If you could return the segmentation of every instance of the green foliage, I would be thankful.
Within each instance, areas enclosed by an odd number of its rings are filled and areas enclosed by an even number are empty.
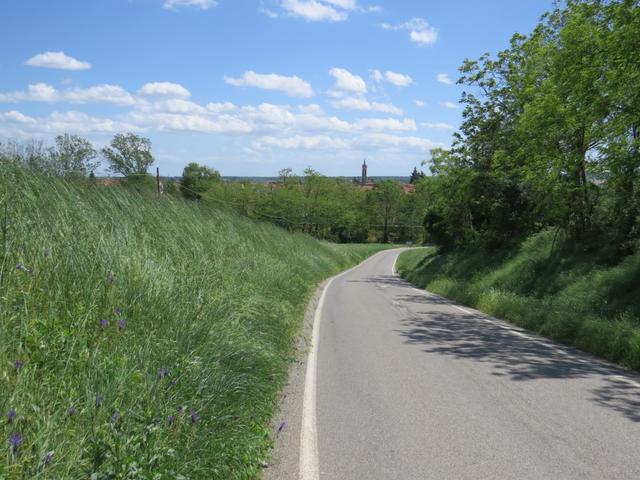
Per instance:
[[[366,257],[381,246],[338,246],[243,218],[200,203],[196,204],[168,195],[140,195],[126,187],[62,181],[2,162],[0,166],[0,224],[3,234],[0,245],[0,321],[0,477],[10,479],[149,479],[153,478],[230,479],[255,478],[268,451],[269,422],[285,377],[294,339],[309,295],[320,280]],[[7,440],[16,433],[24,439],[13,452]],[[17,412],[11,423],[6,420],[9,410]],[[46,453],[54,454],[45,466]]]
[[[193,162],[185,166],[180,183],[180,188],[184,196],[191,199],[201,199],[203,194],[210,190],[216,184],[221,182],[220,174],[217,171]]]
[[[130,190],[142,194],[157,194],[157,181],[155,177],[149,174],[132,174],[125,177],[122,181],[121,185]]]
[[[371,191],[367,192],[358,185],[346,180],[329,178],[308,167],[301,177],[294,176],[290,168],[280,172],[280,182],[271,184],[228,182],[212,182],[198,194],[203,204],[215,205],[228,208],[250,218],[269,221],[290,231],[298,231],[310,234],[318,238],[345,243],[358,243],[371,241],[396,242],[412,241],[418,243],[423,239],[422,219],[424,215],[424,202],[418,199],[418,195],[404,193],[400,185],[392,181],[377,182]]]
[[[76,135],[64,134],[56,137],[55,141],[56,145],[51,154],[51,162],[55,173],[60,176],[79,176],[84,177],[96,170],[100,163],[96,161],[97,153],[90,142],[88,140]]]
[[[522,242],[489,252],[482,249],[473,248],[443,253],[434,248],[414,250],[402,254],[397,264],[400,274],[413,283],[435,293],[449,297],[559,341],[572,345],[640,371],[640,286],[637,281],[640,275],[640,253],[628,255],[620,260],[611,249],[598,243],[578,246],[556,229],[543,231]]]
[[[61,176],[69,178],[81,178],[94,173],[100,163],[96,158],[97,153],[90,142],[86,139],[76,135],[64,134],[56,137],[54,147],[48,147],[41,141],[34,140],[22,142],[11,141],[7,143],[0,143],[0,163],[19,165],[30,170],[41,174]]]
[[[123,134],[116,134],[110,142],[110,146],[102,149],[102,153],[109,163],[109,170],[114,173],[118,173],[127,176],[137,174],[146,174],[149,166],[153,164],[154,160],[151,150],[151,141],[147,138],[139,136],[130,132]]]
[[[615,244],[626,254],[640,236],[640,206],[638,191],[640,187],[640,94],[640,62],[636,53],[640,47],[640,10],[634,0],[569,0],[566,5],[547,14],[530,35],[514,35],[509,48],[492,57],[488,53],[474,61],[468,60],[462,65],[460,82],[468,88],[461,99],[464,105],[463,122],[450,151],[433,151],[432,170],[436,178],[429,186],[431,200],[425,222],[432,239],[446,247],[459,247],[473,244],[499,246],[515,237],[523,237],[549,226],[560,227],[578,240],[596,237]]]
[[[367,193],[367,202],[369,209],[375,221],[383,223],[383,235],[382,242],[386,244],[389,240],[389,224],[391,224],[396,220],[401,210],[404,193],[401,186],[398,183],[391,180],[384,180],[376,184],[375,188]]]
[[[410,182],[411,184],[415,184],[421,179],[426,177],[425,173],[417,170],[417,167],[414,167],[410,177]]]

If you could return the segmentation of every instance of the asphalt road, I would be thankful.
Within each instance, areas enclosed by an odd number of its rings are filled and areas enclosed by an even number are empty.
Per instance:
[[[282,412],[289,417],[289,432],[277,442],[275,464],[267,478],[311,480],[514,479],[640,479],[640,384],[637,376],[578,351],[564,347],[427,292],[417,290],[391,272],[399,250],[380,253],[354,269],[334,279],[326,289],[315,318],[315,341],[309,354],[306,372],[291,389],[299,392]]]

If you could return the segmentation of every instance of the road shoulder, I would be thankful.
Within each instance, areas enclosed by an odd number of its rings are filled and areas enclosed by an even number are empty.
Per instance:
[[[327,279],[317,288],[306,309],[302,330],[297,339],[292,362],[288,372],[288,379],[281,393],[279,407],[272,420],[272,431],[273,447],[271,455],[261,477],[264,480],[297,480],[299,469],[300,435],[302,418],[302,411],[308,355],[311,344],[312,333],[315,313],[322,294],[331,279]]]

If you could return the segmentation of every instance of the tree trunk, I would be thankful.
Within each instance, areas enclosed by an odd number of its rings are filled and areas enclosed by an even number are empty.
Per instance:
[[[388,241],[388,219],[389,218],[385,217],[384,224],[383,239],[383,243],[387,243]]]

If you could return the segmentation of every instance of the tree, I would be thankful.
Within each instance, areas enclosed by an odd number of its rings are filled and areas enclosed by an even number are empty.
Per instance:
[[[282,169],[278,172],[278,176],[279,176],[283,185],[287,185],[287,180],[293,177],[293,171],[292,169],[287,167]]]
[[[425,177],[425,173],[417,170],[417,167],[414,167],[410,177],[410,184],[416,184],[418,180]]]
[[[404,195],[402,187],[396,182],[392,180],[385,180],[377,182],[373,190],[369,192],[368,199],[373,212],[378,217],[382,219],[383,225],[383,243],[389,242],[389,225],[398,214],[401,206],[402,195]]]
[[[201,199],[203,194],[210,190],[212,186],[221,182],[221,176],[217,171],[208,167],[192,162],[184,168],[180,186],[181,191],[186,198],[195,199]]]
[[[96,159],[97,153],[90,141],[82,137],[75,135],[66,134],[55,137],[56,145],[51,153],[51,157],[52,169],[56,175],[65,176],[75,175],[84,177],[88,174],[93,174],[101,162]]]
[[[147,173],[148,167],[153,164],[154,158],[151,152],[151,141],[147,138],[139,136],[130,132],[125,134],[116,134],[110,142],[110,147],[106,147],[102,149],[102,153],[109,163],[109,170],[114,173],[118,173],[126,176],[139,174],[143,175]]]

